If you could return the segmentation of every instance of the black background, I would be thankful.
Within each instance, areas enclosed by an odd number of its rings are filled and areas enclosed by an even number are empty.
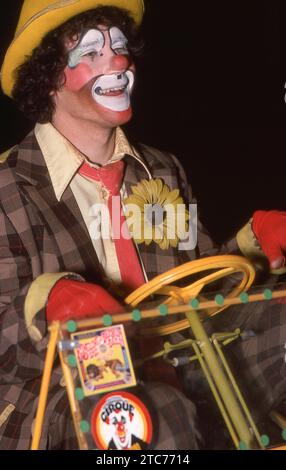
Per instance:
[[[146,13],[143,27],[146,44],[145,52],[138,64],[138,80],[134,98],[134,119],[128,126],[129,134],[141,141],[176,154],[183,163],[199,203],[202,220],[216,240],[220,242],[234,233],[251,215],[254,210],[260,208],[268,209],[277,208],[286,210],[285,188],[286,122],[286,105],[284,101],[286,73],[286,0],[146,0]],[[1,118],[0,153],[17,142],[33,127],[17,110],[12,101],[0,94]],[[1,63],[5,50],[12,38],[22,1],[12,0],[1,3],[1,22],[0,57]]]

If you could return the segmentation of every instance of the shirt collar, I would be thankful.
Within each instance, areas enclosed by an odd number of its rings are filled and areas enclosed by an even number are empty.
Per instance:
[[[85,162],[94,167],[100,167],[92,163],[71,144],[51,123],[41,124],[37,123],[35,127],[35,135],[41,150],[43,154],[55,193],[57,199],[59,202],[63,194],[77,172],[80,166]],[[114,153],[111,158],[106,164],[120,160],[127,154],[143,165],[148,174],[149,178],[151,177],[150,173],[145,163],[134,147],[128,141],[122,129],[118,126],[116,129]]]

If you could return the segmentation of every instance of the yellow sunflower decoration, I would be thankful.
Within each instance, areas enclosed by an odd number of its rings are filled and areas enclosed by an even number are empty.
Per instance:
[[[179,241],[185,239],[188,234],[188,228],[190,216],[178,189],[172,190],[160,179],[151,179],[150,181],[143,179],[140,183],[131,187],[132,191],[131,195],[124,199],[125,215],[130,233],[137,244],[145,243],[149,246],[152,241],[159,245],[161,249],[167,249],[170,247],[177,247]]]

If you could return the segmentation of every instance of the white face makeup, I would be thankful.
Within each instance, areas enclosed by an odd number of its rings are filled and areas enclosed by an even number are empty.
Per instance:
[[[82,57],[89,55],[92,57],[93,54],[98,55],[101,51],[105,43],[105,39],[103,34],[100,30],[96,29],[92,29],[87,32],[82,38],[77,46],[69,52],[68,61],[68,66],[71,68],[75,68],[81,61]]]
[[[128,40],[120,29],[116,27],[112,27],[104,32],[96,28],[86,32],[75,47],[69,53],[68,62],[68,66],[75,74],[80,72],[81,64],[88,66],[95,81],[92,87],[91,92],[92,98],[100,105],[109,110],[120,112],[127,110],[130,106],[130,99],[134,83],[134,73],[130,70],[126,70],[128,66],[127,58],[121,59],[124,63],[121,71],[119,66],[114,70],[120,69],[118,73],[112,71],[112,66],[107,66],[108,62],[112,57],[119,61],[121,56],[125,56],[129,55],[128,46]],[[104,72],[110,68],[110,75]]]
[[[114,427],[113,432],[113,439],[117,449],[120,450],[128,448],[128,450],[131,446],[131,432],[129,427],[130,419],[128,413],[124,411],[116,414],[112,413],[110,416],[111,425],[115,426]]]
[[[134,83],[134,74],[129,70],[121,74],[103,75],[96,80],[92,89],[92,95],[95,101],[96,101],[101,105],[108,109],[116,111],[123,111],[129,108],[130,104],[130,98],[132,91]]]
[[[110,42],[110,46],[113,51],[117,54],[129,54],[128,47],[127,49],[128,40],[120,29],[116,27],[111,27],[109,30]]]

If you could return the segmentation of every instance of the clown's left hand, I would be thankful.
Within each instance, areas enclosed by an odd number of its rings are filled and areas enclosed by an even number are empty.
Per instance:
[[[270,268],[274,270],[285,266],[286,240],[286,212],[276,210],[266,211],[259,210],[254,213],[252,223],[252,230],[258,241],[262,250],[267,257],[270,264]]]

